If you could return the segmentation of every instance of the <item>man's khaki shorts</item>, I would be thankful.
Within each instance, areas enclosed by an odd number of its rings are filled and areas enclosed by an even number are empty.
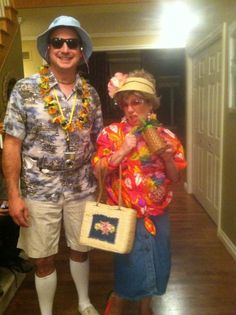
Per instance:
[[[26,228],[22,227],[20,229],[20,234],[17,247],[23,249],[28,256],[32,258],[41,258],[50,256],[56,254],[58,251],[61,227],[63,221],[67,246],[76,251],[85,252],[89,251],[91,248],[80,244],[79,239],[80,231],[86,200],[94,200],[94,196],[88,196],[90,197],[78,201],[72,200],[66,200],[62,197],[57,203],[37,201],[26,199],[25,200],[29,210],[29,222],[30,226]]]

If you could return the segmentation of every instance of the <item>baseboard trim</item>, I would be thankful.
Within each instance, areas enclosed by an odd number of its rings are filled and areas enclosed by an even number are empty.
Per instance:
[[[219,230],[218,232],[218,236],[219,238],[222,242],[228,251],[234,259],[236,262],[236,247],[227,236],[222,230]]]

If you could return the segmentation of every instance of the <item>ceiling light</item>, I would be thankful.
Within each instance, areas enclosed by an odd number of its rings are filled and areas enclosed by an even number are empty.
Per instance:
[[[188,37],[192,30],[199,22],[197,15],[184,3],[180,1],[174,1],[176,2],[171,2],[163,4],[162,9],[160,21],[160,40],[161,40],[160,44],[164,47],[172,48],[179,47],[185,47]]]

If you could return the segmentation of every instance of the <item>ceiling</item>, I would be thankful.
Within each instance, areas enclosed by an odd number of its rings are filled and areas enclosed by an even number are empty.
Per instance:
[[[64,7],[65,5],[65,1],[63,0],[49,0],[51,1],[45,0],[30,0],[32,1],[26,0],[11,0],[15,7],[19,9],[25,8],[29,8],[50,7],[57,7],[61,6]],[[154,1],[152,0],[67,0],[66,2],[68,6],[87,5],[111,4],[132,3],[138,3],[140,4],[150,2]]]
[[[33,39],[36,35],[45,30],[51,21],[58,15],[70,15],[78,18],[82,26],[91,34],[95,36],[100,34],[107,33],[127,32],[153,31],[157,29],[156,24],[156,4],[150,4],[143,6],[130,3],[125,4],[117,4],[113,5],[109,4],[101,5],[93,5],[71,6],[60,7],[54,8],[50,7],[46,8],[38,8],[36,13],[38,18],[35,18],[35,8],[25,9],[18,9],[18,14],[20,18],[22,35],[23,39]]]
[[[48,1],[44,0],[12,0],[18,11],[19,20],[21,29],[22,40],[35,40],[38,35],[44,31],[55,17],[61,15],[69,15],[73,16],[79,20],[82,27],[86,29],[93,41],[102,42],[102,39],[106,38],[108,43],[113,41],[116,38],[127,38],[126,43],[133,40],[137,37],[144,38],[152,37],[151,44],[146,43],[152,48],[163,48],[159,45],[163,30],[161,23],[161,16],[163,9],[163,4],[171,3],[171,5],[177,2],[177,0],[122,0],[118,1],[114,0],[69,0],[65,1],[59,0],[52,0]],[[216,15],[220,14],[218,9],[215,5],[218,0],[182,0],[189,8],[193,12],[200,16],[203,21],[199,28],[198,32],[201,32],[201,28],[204,24],[217,23]],[[171,32],[175,37],[184,31],[177,31],[174,26]],[[179,16],[176,11],[176,16],[183,20],[186,16]],[[188,24],[184,28],[188,30]],[[157,44],[154,43],[156,37]],[[168,23],[172,22],[171,18]],[[96,47],[98,51],[100,47]],[[153,45],[158,47],[151,47]]]

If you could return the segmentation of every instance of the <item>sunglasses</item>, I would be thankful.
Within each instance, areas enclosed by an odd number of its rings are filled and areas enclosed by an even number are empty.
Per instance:
[[[77,49],[81,44],[79,39],[77,38],[67,38],[69,39],[60,38],[54,37],[56,38],[52,38],[49,40],[49,44],[51,44],[53,48],[58,49],[62,48],[65,42],[66,43],[69,49]]]

